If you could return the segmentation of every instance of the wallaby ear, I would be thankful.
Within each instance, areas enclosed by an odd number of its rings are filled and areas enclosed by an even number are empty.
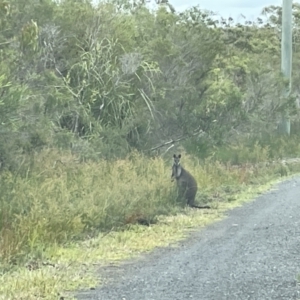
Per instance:
[[[181,154],[180,155],[179,153],[178,158],[181,158]]]
[[[176,158],[176,154],[175,155],[174,153],[173,158]]]

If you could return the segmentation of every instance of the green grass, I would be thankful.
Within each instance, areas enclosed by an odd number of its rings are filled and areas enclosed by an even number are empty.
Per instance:
[[[186,236],[191,229],[202,227],[223,217],[223,212],[244,202],[270,187],[270,183],[285,174],[297,172],[300,168],[300,164],[295,163],[287,167],[279,163],[235,166],[227,165],[214,161],[199,162],[184,154],[181,162],[196,178],[200,188],[197,197],[198,203],[209,202],[215,209],[208,211],[199,211],[183,207],[175,202],[176,191],[170,179],[171,158],[167,163],[161,158],[148,158],[135,152],[125,160],[79,163],[74,156],[48,150],[35,157],[35,163],[24,176],[14,175],[9,172],[2,174],[0,190],[0,256],[1,260],[0,299],[57,299],[59,294],[85,287],[94,286],[99,283],[95,272],[100,264],[127,259],[159,246],[165,246]],[[157,224],[148,227],[135,224],[141,218]]]

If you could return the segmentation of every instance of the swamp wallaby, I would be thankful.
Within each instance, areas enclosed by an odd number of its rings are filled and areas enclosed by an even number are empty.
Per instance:
[[[180,161],[181,155],[180,153],[177,157],[175,154],[173,155],[174,161],[172,168],[172,173],[171,178],[173,182],[174,178],[175,178],[177,183],[179,195],[180,198],[184,198],[186,201],[187,205],[194,208],[210,208],[210,206],[198,206],[194,204],[196,194],[197,192],[197,183],[194,177],[187,171],[181,166]]]

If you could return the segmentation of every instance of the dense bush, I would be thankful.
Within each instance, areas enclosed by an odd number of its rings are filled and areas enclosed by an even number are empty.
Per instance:
[[[193,154],[198,155],[205,142],[208,156],[217,147],[236,142],[236,137],[250,137],[256,141],[259,135],[270,136],[274,134],[281,112],[288,109],[293,119],[297,118],[293,97],[287,102],[280,98],[284,83],[279,76],[280,64],[280,9],[275,7],[266,8],[267,21],[254,23],[246,21],[242,24],[220,18],[220,22],[212,15],[195,6],[177,14],[169,3],[157,5],[156,10],[151,10],[141,1],[108,1],[93,5],[88,1],[57,1],[48,0],[37,3],[33,1],[22,2],[13,0],[9,4],[4,1],[0,2],[1,23],[0,44],[1,145],[0,149],[1,169],[17,170],[28,154],[46,147],[70,150],[81,155],[83,159],[91,159],[124,157],[134,149],[148,153],[153,148],[171,140],[185,140]],[[296,37],[299,27],[299,5],[295,4],[294,8]],[[298,65],[298,50],[295,45],[294,66]],[[166,146],[157,149],[165,151]]]

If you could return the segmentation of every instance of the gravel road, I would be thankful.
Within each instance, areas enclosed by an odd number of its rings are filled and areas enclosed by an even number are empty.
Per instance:
[[[258,197],[254,202],[248,203],[227,213],[227,218],[192,234],[190,238],[179,243],[177,247],[169,247],[157,250],[136,260],[126,263],[119,267],[108,267],[102,270],[100,275],[110,280],[106,285],[93,290],[80,292],[76,299],[131,300],[149,300],[198,299],[208,300],[237,299],[241,300],[250,299],[262,300],[267,299],[300,299],[300,287],[297,283],[296,277],[300,272],[300,178],[296,177],[278,185],[272,190]]]

